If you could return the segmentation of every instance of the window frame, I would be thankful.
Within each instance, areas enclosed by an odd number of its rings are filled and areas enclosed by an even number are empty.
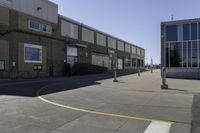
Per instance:
[[[28,23],[28,28],[36,31],[40,31],[41,30],[41,26],[40,22],[35,21],[31,20],[29,20]],[[35,28],[35,24],[38,24],[39,25],[39,29]],[[31,22],[35,23],[34,24],[34,28],[31,27]]]
[[[53,30],[52,26],[47,24],[41,24],[41,30],[42,32],[52,34]],[[46,31],[43,29],[45,25],[46,29]],[[47,30],[49,27],[51,31]]]

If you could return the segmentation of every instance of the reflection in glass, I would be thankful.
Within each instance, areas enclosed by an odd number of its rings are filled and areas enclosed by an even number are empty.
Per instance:
[[[165,45],[165,49],[166,55],[165,53],[166,58],[165,56],[166,60],[166,67],[169,67],[169,46],[167,42]]]
[[[196,67],[198,66],[197,62],[198,64],[198,59],[197,48],[198,50],[197,45],[197,41],[193,41],[195,42],[192,42],[192,67]]]
[[[191,67],[191,42],[188,42],[188,67]]]
[[[182,56],[181,58],[182,48],[177,45],[179,45],[179,43],[170,43],[170,67],[181,67],[183,66],[179,64],[183,64],[181,62],[181,60]],[[178,49],[180,48],[180,50]]]
[[[188,24],[183,24],[183,40],[190,40],[190,25]]]
[[[197,23],[192,23],[191,26],[191,40],[197,40]]]
[[[183,67],[187,67],[187,43],[185,42],[183,42]]]
[[[177,41],[177,25],[169,25],[171,26],[166,26],[166,41]]]

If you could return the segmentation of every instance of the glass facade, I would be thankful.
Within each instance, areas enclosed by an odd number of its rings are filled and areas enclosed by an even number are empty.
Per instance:
[[[173,25],[171,26],[167,26],[166,29],[166,41],[177,41],[177,25]]]
[[[166,67],[192,67],[197,68],[195,67],[200,67],[200,23],[191,23],[189,24],[181,24],[166,26],[165,31],[165,63]]]

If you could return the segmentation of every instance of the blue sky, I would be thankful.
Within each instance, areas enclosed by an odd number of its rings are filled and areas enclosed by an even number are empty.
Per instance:
[[[160,21],[169,21],[171,17],[171,14],[174,14],[174,20],[183,19],[196,18],[200,17],[200,0],[51,0],[59,5],[59,14],[63,15],[76,20],[90,26],[112,35],[132,43],[142,47],[146,49],[146,58],[148,58],[148,62],[150,62],[150,57],[154,57],[153,58],[154,63],[160,63]]]

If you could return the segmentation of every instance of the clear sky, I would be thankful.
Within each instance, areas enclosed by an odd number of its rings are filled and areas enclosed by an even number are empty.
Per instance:
[[[59,14],[60,14],[78,21],[95,28],[112,35],[142,47],[146,49],[146,59],[147,57],[150,64],[150,57],[154,57],[153,58],[154,63],[160,63],[160,21],[169,21],[171,17],[171,14],[174,14],[174,20],[183,19],[196,18],[200,17],[200,0],[50,0],[58,4],[59,8]]]

